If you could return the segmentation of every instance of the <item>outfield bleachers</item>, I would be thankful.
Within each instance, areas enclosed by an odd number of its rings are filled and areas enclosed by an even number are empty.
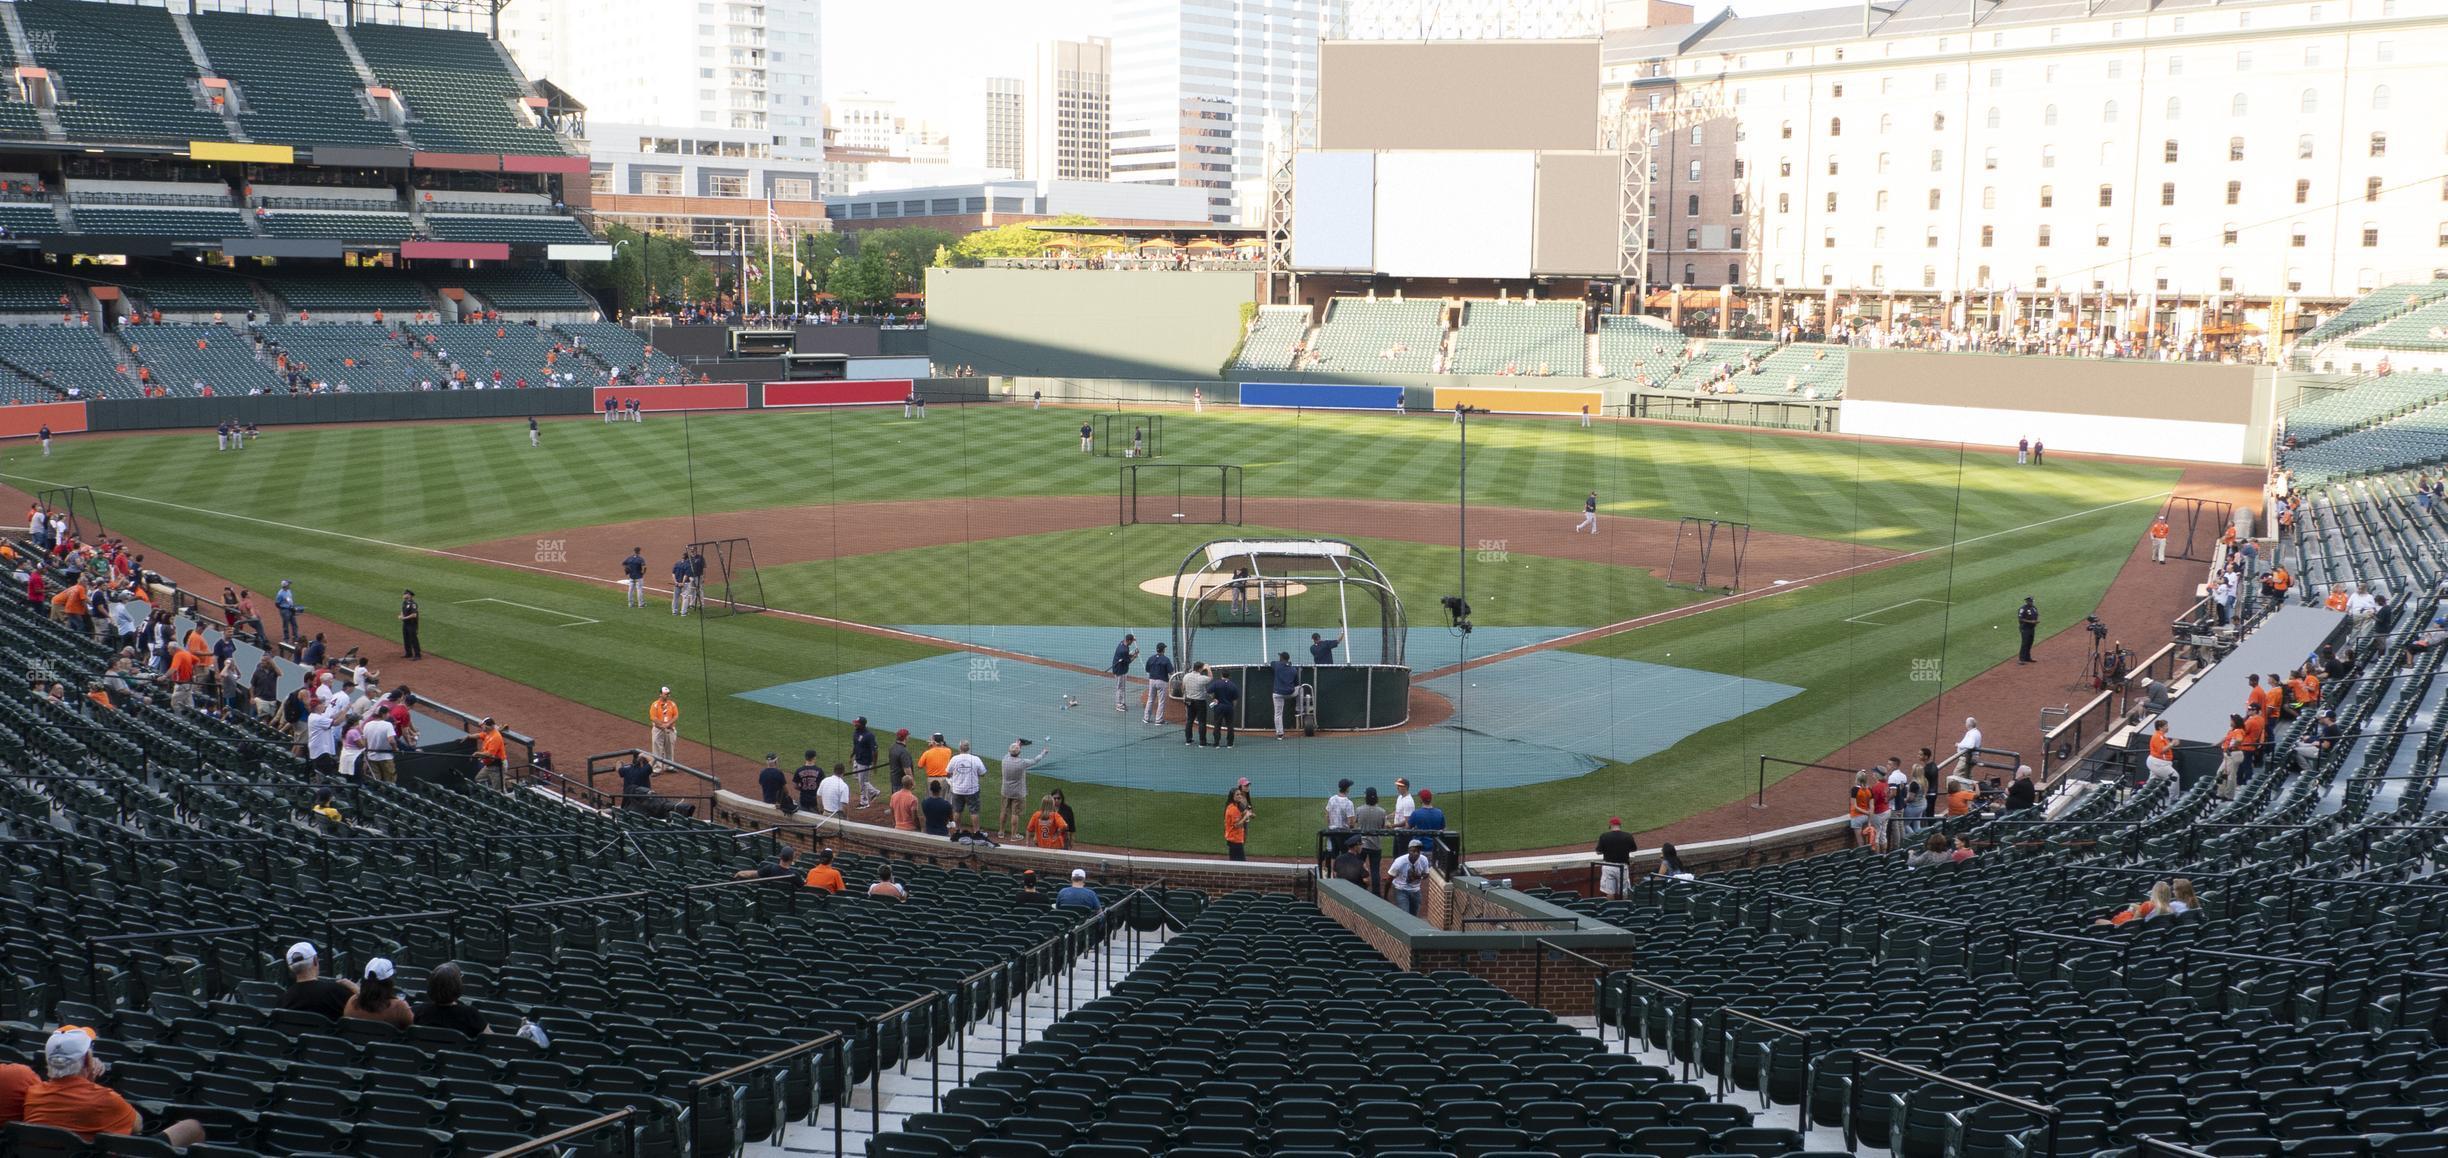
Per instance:
[[[47,321],[56,321],[62,313],[75,308],[70,283],[40,271],[0,266],[0,313],[38,315]],[[71,298],[67,304],[61,301],[64,296]]]
[[[277,353],[286,353],[305,381],[320,380],[333,385],[345,383],[352,392],[407,391],[430,379],[439,386],[446,373],[429,358],[411,358],[411,347],[387,326],[365,323],[308,323],[269,324],[262,327],[267,341]]]
[[[1309,329],[1310,315],[1307,307],[1296,305],[1261,305],[1258,310],[1234,364],[1237,370],[1296,370],[1295,357]]]
[[[1330,302],[1325,319],[1316,329],[1310,343],[1312,355],[1300,368],[1347,373],[1378,372],[1420,374],[1434,372],[1442,344],[1444,303],[1434,300],[1406,300],[1339,297]]]
[[[357,314],[370,314],[377,310],[394,312],[432,309],[433,303],[422,284],[408,275],[373,269],[343,269],[335,270],[301,270],[268,274],[263,280],[265,285],[291,306],[299,310]]]
[[[2358,298],[2323,321],[2297,343],[2307,348],[2344,337],[2448,296],[2448,280],[2388,285]]]
[[[424,325],[413,328],[431,351],[446,352],[453,365],[466,371],[471,379],[491,384],[495,370],[500,372],[502,386],[515,386],[522,378],[530,388],[546,386],[555,372],[579,373],[581,384],[591,385],[601,376],[580,357],[558,358],[548,367],[547,356],[560,342],[560,336],[552,330],[520,322],[508,321],[493,323],[449,323]]]
[[[1580,301],[1537,301],[1517,300],[1467,302],[1461,325],[1454,335],[1449,372],[1461,374],[1494,374],[1582,376],[1587,360],[1587,338],[1583,328],[1584,306]]]
[[[79,398],[132,398],[142,394],[131,368],[121,371],[127,360],[98,330],[82,325],[29,325],[0,327],[0,362],[64,393],[74,390]]]
[[[36,739],[0,750],[0,834],[53,843],[0,863],[0,1059],[26,1059],[62,1020],[94,1028],[109,1085],[158,1122],[190,1117],[204,1123],[215,1158],[310,1152],[363,1156],[487,1154],[622,1109],[633,1113],[617,1132],[558,1151],[570,1158],[729,1158],[829,1103],[839,1120],[849,1087],[933,1050],[974,1015],[917,1022],[880,1016],[991,969],[1013,993],[1063,973],[1088,947],[1079,913],[1015,904],[1016,879],[1006,874],[891,862],[912,900],[894,905],[863,894],[886,861],[849,855],[837,862],[852,888],[840,894],[729,879],[773,848],[703,821],[576,807],[536,792],[504,793],[406,774],[401,785],[354,779],[334,785],[340,822],[310,813],[317,780],[267,726],[168,707],[140,684],[93,721],[15,680],[0,689],[0,729]],[[282,1011],[286,946],[310,940],[329,973],[349,977],[375,956],[392,960],[403,997],[422,998],[435,966],[455,961],[466,975],[466,1002],[489,1032],[477,1040],[431,1024],[408,1029]],[[0,610],[0,648],[41,672],[98,672],[112,649],[64,631],[14,599]],[[696,1080],[838,1032],[846,1045],[709,1084]],[[0,1132],[11,1153],[31,1158],[48,1136],[19,1125]],[[225,931],[93,947],[86,938],[217,928]],[[152,1154],[132,1141],[104,1139],[105,1153]]]
[[[2428,303],[2402,312],[2379,324],[2346,340],[2345,344],[2352,348],[2369,348],[2432,352],[2448,351],[2448,299],[2434,299]]]
[[[223,239],[249,236],[251,232],[243,215],[237,209],[184,206],[156,206],[72,204],[70,214],[78,231],[92,235],[163,237],[203,244]]]
[[[49,203],[13,201],[0,203],[0,225],[10,236],[42,236],[57,235],[67,231],[60,224],[56,210]]]
[[[1737,381],[1744,393],[1794,396],[1814,400],[1832,400],[1840,396],[1844,387],[1848,361],[1848,347],[1840,345],[1806,344],[1795,343],[1776,347],[1760,359],[1756,372],[1738,377]]]
[[[1739,393],[1766,392],[1767,383],[1758,381],[1748,368],[1750,358],[1766,356],[1773,347],[1771,342],[1731,339],[1706,339],[1697,343],[1697,349],[1670,379],[1658,383],[1663,388],[1688,391],[1701,391],[1728,369],[1732,370],[1730,381]],[[1783,393],[1783,385],[1780,379],[1773,392]]]
[[[1598,341],[1600,364],[1607,376],[1631,380],[1646,377],[1652,385],[1663,384],[1680,361],[1687,339],[1677,331],[1629,316],[1607,314],[1599,319]]]
[[[2321,395],[2284,414],[2285,435],[2307,445],[2448,398],[2448,373],[2398,373],[2386,376],[2371,376],[2356,380],[2343,389]]]
[[[590,244],[596,240],[574,217],[554,215],[494,215],[427,212],[422,219],[428,234],[435,241],[492,242],[532,245],[561,244]]]
[[[188,19],[214,70],[237,85],[244,106],[237,119],[251,140],[263,143],[318,143],[397,148],[401,142],[389,124],[375,118],[362,95],[363,86],[332,26],[323,20],[216,12],[197,12]]]
[[[56,114],[69,138],[76,141],[148,143],[228,140],[227,123],[202,103],[195,63],[166,10],[160,7],[86,3],[81,0],[17,0],[15,8],[33,47],[33,64],[49,69],[61,95]]]
[[[601,311],[596,302],[569,280],[547,268],[494,268],[470,270],[459,270],[427,275],[429,282],[440,288],[456,287],[472,292],[497,309],[526,313],[542,312],[595,314]]]
[[[49,136],[33,106],[20,99],[19,87],[12,85],[0,86],[0,140],[43,140]],[[7,37],[0,37],[0,69],[5,69],[8,76],[15,76],[15,70],[26,62],[19,59],[12,42]]]
[[[150,367],[154,381],[175,395],[191,395],[197,382],[209,386],[216,396],[285,390],[285,385],[269,364],[256,358],[252,340],[241,331],[228,325],[174,324],[124,326],[119,335],[122,342],[129,345],[138,365]]]
[[[136,277],[117,283],[128,289],[143,303],[166,312],[200,313],[221,312],[230,315],[242,315],[257,304],[249,283],[231,271],[199,265],[155,265],[144,266]]]
[[[624,380],[684,379],[688,373],[686,366],[658,349],[648,355],[644,336],[620,324],[611,322],[561,323],[554,328],[608,367],[620,369]]]
[[[406,212],[315,211],[277,208],[264,210],[257,215],[257,222],[265,236],[289,238],[328,238],[354,243],[394,245],[415,235],[411,219]]]
[[[406,130],[418,149],[449,152],[536,154],[559,154],[567,151],[553,132],[525,124],[512,105],[525,95],[519,78],[510,72],[492,42],[479,33],[362,23],[352,26],[348,34],[379,81],[397,91],[412,116]]]
[[[2332,478],[2396,470],[2448,459],[2448,402],[2435,402],[2405,414],[2284,453],[2283,464],[2294,472],[2300,484],[2309,486]]]

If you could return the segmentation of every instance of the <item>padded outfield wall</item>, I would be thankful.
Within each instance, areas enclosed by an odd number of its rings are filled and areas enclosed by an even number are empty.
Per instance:
[[[2114,360],[2079,360],[1975,354],[1856,350],[1849,357],[1846,395],[1841,404],[1841,429],[1848,434],[2007,447],[2026,437],[2060,450],[2227,464],[2265,465],[2276,389],[2274,369],[2266,366]]]
[[[1214,378],[1243,336],[1243,309],[1259,300],[1260,276],[1254,272],[955,269],[938,269],[927,272],[928,354],[937,365],[966,365],[986,375],[1151,379]]]

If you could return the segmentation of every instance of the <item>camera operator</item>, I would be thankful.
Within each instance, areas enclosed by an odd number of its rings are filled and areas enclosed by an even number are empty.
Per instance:
[[[2020,643],[2018,662],[2024,664],[2035,662],[2031,654],[2039,620],[2039,614],[2033,597],[2027,596],[2016,614]]]

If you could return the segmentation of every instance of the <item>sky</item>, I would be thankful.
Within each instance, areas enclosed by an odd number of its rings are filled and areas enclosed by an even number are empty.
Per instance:
[[[1037,42],[1110,34],[1114,0],[821,0],[824,86],[827,99],[855,91],[896,98],[904,115],[958,128],[987,76],[1028,77]],[[1842,5],[1846,0],[1746,0],[1735,7],[1743,15],[1766,15]],[[1713,16],[1726,0],[1690,0],[1698,18]]]
[[[821,0],[823,85],[827,99],[851,92],[866,92],[899,100],[904,115],[945,124],[961,120],[967,97],[981,91],[983,78],[990,76],[1028,77],[1038,42],[1110,34],[1113,3],[1102,0]]]

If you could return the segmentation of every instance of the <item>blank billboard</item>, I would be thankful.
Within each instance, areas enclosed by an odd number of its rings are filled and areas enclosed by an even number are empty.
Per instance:
[[[1453,152],[1387,152],[1377,158],[1375,196],[1375,263],[1378,272],[1391,276],[1520,279],[1530,276],[1536,155],[1528,152]]]
[[[1364,151],[1345,152],[1303,152],[1294,157],[1294,200],[1291,262],[1296,270],[1367,272],[1373,268],[1375,155]]]
[[[1619,271],[1622,160],[1619,154],[1546,152],[1538,155],[1538,163],[1533,270],[1540,275],[1611,276]]]
[[[1585,150],[1599,147],[1600,41],[1592,39],[1532,41],[1323,41],[1319,48],[1318,142],[1326,149],[1465,149]]]

